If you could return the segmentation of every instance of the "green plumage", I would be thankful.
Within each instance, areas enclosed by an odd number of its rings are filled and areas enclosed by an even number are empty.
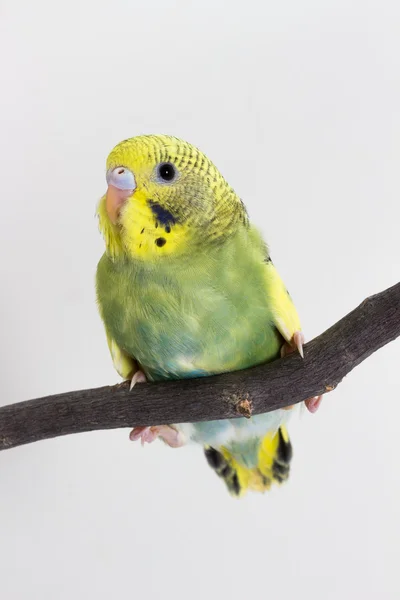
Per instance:
[[[270,261],[267,249],[258,230],[250,224],[243,203],[212,163],[199,150],[183,141],[166,136],[142,136],[124,141],[113,149],[107,161],[108,191],[99,204],[100,227],[106,242],[106,252],[100,260],[97,271],[97,297],[115,367],[125,377],[131,377],[137,365],[150,381],[204,376],[246,368],[278,358],[284,341],[290,342],[295,332],[301,329],[295,308],[275,268]],[[275,478],[273,467],[279,445],[278,434],[286,436],[282,443],[290,444],[285,432],[279,428],[287,420],[288,411],[279,410],[255,417],[190,424],[165,424],[164,435],[182,435],[206,446],[208,461],[225,480],[229,490],[266,489]],[[170,438],[170,446],[177,440]]]
[[[274,324],[269,304],[266,300],[265,267],[266,249],[257,231],[244,226],[224,244],[215,245],[203,252],[197,252],[178,261],[171,260],[150,264],[125,257],[112,259],[105,254],[99,263],[97,275],[97,293],[102,315],[109,333],[121,348],[129,355],[136,358],[149,380],[191,377],[241,369],[276,358],[282,343],[282,339]]]

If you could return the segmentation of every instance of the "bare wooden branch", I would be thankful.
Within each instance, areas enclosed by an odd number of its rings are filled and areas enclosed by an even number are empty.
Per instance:
[[[10,405],[0,408],[0,450],[53,437],[92,430],[233,418],[266,412],[299,402],[311,396],[332,391],[349,372],[374,352],[400,335],[400,282],[392,287],[367,299],[358,307],[318,337],[306,344],[304,360],[294,354],[274,362],[249,369],[210,377],[157,383],[139,384],[130,392],[127,384],[64,393]]]

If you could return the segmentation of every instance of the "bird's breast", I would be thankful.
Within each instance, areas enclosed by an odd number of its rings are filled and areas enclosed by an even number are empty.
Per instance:
[[[205,274],[190,272],[186,273],[152,272],[138,268],[118,269],[112,274],[112,285],[105,286],[105,295],[101,299],[103,315],[108,328],[118,345],[139,362],[148,377],[153,380],[194,377],[241,369],[273,359],[279,355],[280,336],[273,324],[266,299],[259,287],[250,285],[240,286],[236,279],[223,273],[213,276],[210,270]]]

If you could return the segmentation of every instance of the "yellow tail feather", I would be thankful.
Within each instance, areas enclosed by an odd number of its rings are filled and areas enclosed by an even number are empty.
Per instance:
[[[218,450],[211,447],[205,447],[205,454],[209,464],[224,481],[230,493],[235,496],[243,496],[248,490],[260,492],[264,492],[269,489],[274,482],[280,484],[288,479],[292,454],[292,446],[286,428],[282,426],[275,432],[269,432],[262,440],[258,452],[258,462],[256,467],[250,469],[237,461],[230,451],[223,447]]]

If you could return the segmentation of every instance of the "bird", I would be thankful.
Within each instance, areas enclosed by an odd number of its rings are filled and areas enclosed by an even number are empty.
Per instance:
[[[140,383],[199,377],[240,370],[271,361],[294,351],[303,356],[304,336],[295,306],[271,258],[269,249],[259,230],[250,220],[244,203],[213,163],[197,147],[174,136],[152,134],[133,137],[118,143],[109,154],[106,164],[107,190],[97,206],[99,227],[105,242],[105,251],[97,265],[96,278],[97,302],[114,367],[122,378],[130,381],[131,389]],[[294,406],[260,415],[194,423],[179,423],[134,428],[130,434],[130,440],[150,443],[159,438],[170,447],[177,448],[194,441],[202,446],[208,463],[225,484],[232,496],[241,497],[248,491],[265,492],[274,483],[283,483],[289,476],[292,448],[287,429],[287,423]],[[309,412],[315,412],[321,401],[321,396],[305,400]]]

